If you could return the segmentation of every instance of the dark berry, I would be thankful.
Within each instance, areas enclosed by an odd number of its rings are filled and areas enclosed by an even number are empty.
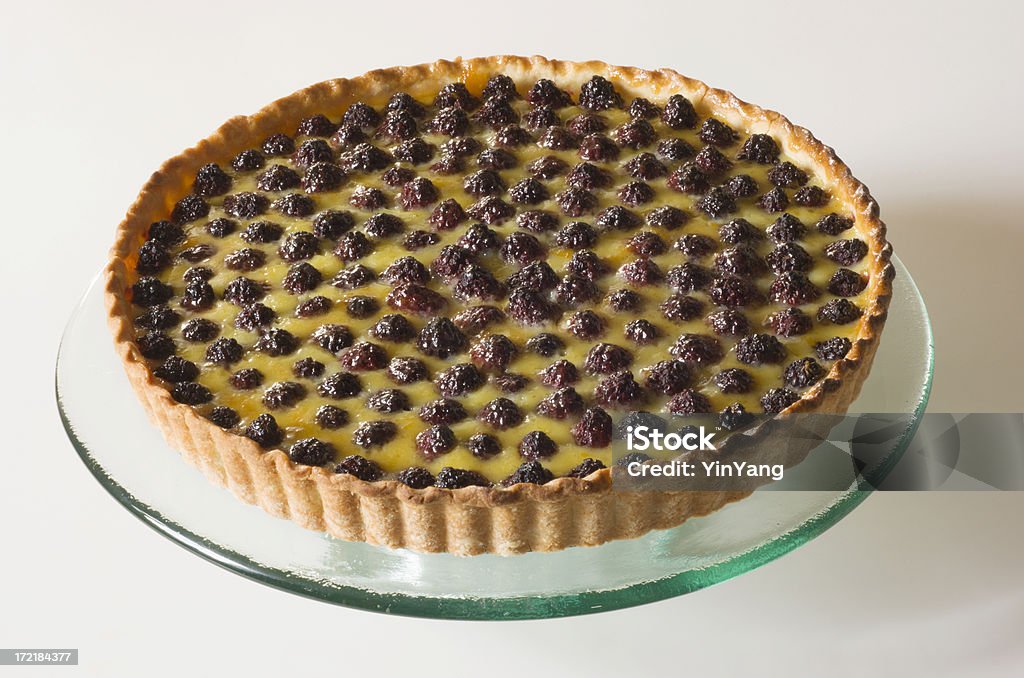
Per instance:
[[[307,168],[306,172],[302,179],[302,186],[307,193],[315,193],[331,191],[340,187],[345,178],[345,174],[342,168],[330,162],[317,162]]]
[[[355,222],[351,213],[347,211],[333,210],[325,210],[317,215],[314,219],[313,232],[318,238],[324,238],[332,240],[336,240],[353,228]]]
[[[422,230],[414,230],[409,232],[403,240],[402,244],[403,248],[409,251],[416,251],[436,244],[440,242],[440,237],[434,233]]]
[[[263,155],[260,151],[253,149],[249,149],[239,153],[232,161],[232,168],[240,172],[254,171],[264,166],[265,160]]]
[[[800,400],[800,396],[796,393],[786,388],[772,388],[761,397],[760,403],[765,413],[770,414],[776,414],[781,412]]]
[[[523,123],[527,129],[535,131],[557,126],[562,122],[552,107],[544,106],[539,106],[531,109],[523,116]]]
[[[658,284],[665,276],[656,262],[649,258],[645,257],[640,257],[620,267],[619,274],[624,280],[633,285],[645,286]]]
[[[793,306],[809,303],[820,297],[821,292],[804,274],[796,272],[788,272],[780,275],[773,281],[769,289],[770,298],[775,302]]]
[[[791,163],[787,161],[773,165],[768,171],[767,175],[769,180],[773,185],[786,188],[797,188],[804,185],[808,180],[808,175],[802,170]]]
[[[706,143],[716,146],[728,146],[734,143],[737,139],[737,135],[733,129],[726,124],[714,118],[709,118],[704,121],[699,132],[699,138]]]
[[[545,248],[535,236],[522,232],[516,232],[509,235],[505,242],[500,247],[499,254],[505,262],[525,265],[536,260],[543,259],[545,255]]]
[[[408,168],[402,167],[396,165],[390,168],[381,174],[381,180],[387,185],[391,187],[398,187],[416,178],[416,173],[412,170]]]
[[[465,110],[471,110],[477,107],[480,102],[468,90],[465,84],[460,82],[454,82],[444,86],[436,96],[433,103],[434,106],[439,108],[450,107],[458,107]]]
[[[602,380],[594,390],[594,397],[599,404],[609,407],[620,407],[627,408],[644,400],[646,396],[642,387],[635,381],[631,372],[624,370]]]
[[[364,296],[360,296],[351,297],[346,303],[346,311],[350,317],[360,319],[364,319],[373,316],[380,308],[379,303],[372,297]]]
[[[753,386],[753,379],[749,373],[742,369],[738,368],[728,368],[716,374],[714,378],[715,385],[724,393],[737,394],[749,392]]]
[[[460,363],[451,366],[436,375],[434,382],[441,395],[448,397],[462,396],[478,389],[485,383],[484,377],[473,364]]]
[[[214,277],[214,271],[208,267],[198,266],[193,266],[186,270],[182,277],[187,284],[199,281],[207,282]]]
[[[349,262],[358,260],[366,256],[372,252],[374,247],[370,240],[362,232],[356,231],[343,234],[339,239],[338,243],[333,252],[337,256],[344,262]]]
[[[447,299],[437,292],[419,284],[407,283],[396,286],[386,297],[386,303],[393,308],[410,313],[423,316],[434,316],[448,304]]]
[[[825,256],[843,266],[852,266],[864,258],[868,252],[868,245],[859,239],[849,239],[847,240],[838,240],[827,245],[824,249]]]
[[[420,467],[410,467],[398,473],[396,479],[403,484],[414,489],[423,489],[432,486],[435,482],[435,478],[427,469]]]
[[[430,170],[435,173],[441,175],[452,175],[460,173],[464,170],[465,162],[461,156],[443,154],[440,159],[431,166]]]
[[[416,138],[401,143],[393,149],[393,155],[397,160],[415,165],[422,164],[432,159],[435,155],[436,147],[421,138]]]
[[[722,275],[714,278],[708,288],[708,294],[714,304],[732,308],[756,304],[762,299],[756,287],[749,279],[731,275]]]
[[[231,177],[226,173],[215,163],[210,163],[203,166],[198,170],[193,186],[193,192],[200,196],[207,197],[222,195],[229,190],[232,182]]]
[[[749,333],[751,328],[750,323],[746,316],[741,312],[731,309],[723,309],[710,314],[706,317],[706,322],[715,334],[722,336],[741,336]]]
[[[350,124],[342,124],[331,138],[334,144],[342,148],[351,148],[357,144],[367,140],[367,135],[360,127]]]
[[[489,486],[492,484],[486,478],[479,473],[471,470],[461,469],[445,466],[438,473],[434,483],[435,487],[446,489],[458,489],[475,486]]]
[[[578,217],[591,212],[598,206],[598,201],[595,195],[584,189],[573,187],[569,187],[555,195],[555,200],[566,215],[573,217]]]
[[[618,191],[617,195],[621,202],[627,205],[635,206],[647,203],[653,200],[655,196],[655,192],[653,188],[644,182],[638,181],[634,181],[624,186]]]
[[[475,223],[465,230],[466,231],[458,241],[458,246],[474,254],[482,254],[490,250],[497,250],[501,245],[501,240],[496,232],[493,228],[489,228],[481,223]]]
[[[468,218],[466,214],[459,203],[453,199],[446,199],[437,205],[432,212],[428,220],[435,230],[442,231],[452,230]]]
[[[592,347],[588,352],[584,362],[584,367],[589,374],[610,374],[629,367],[633,359],[632,353],[627,349],[611,343],[599,343]]]
[[[482,199],[471,205],[467,212],[472,217],[489,225],[501,223],[515,215],[515,208],[495,196],[489,196]]]
[[[492,375],[491,380],[501,393],[514,393],[523,390],[529,383],[529,379],[523,375],[511,372],[507,372],[500,374]]]
[[[765,259],[772,271],[778,274],[792,271],[801,272],[809,271],[813,266],[813,257],[801,246],[793,242],[787,242],[780,245],[767,255]]]
[[[671,396],[679,393],[690,385],[693,380],[693,372],[688,364],[680,360],[666,360],[651,366],[647,371],[644,384],[647,389],[653,392]]]
[[[503,149],[488,149],[479,153],[477,160],[478,165],[482,168],[493,170],[506,170],[516,166],[518,161],[515,155]]]
[[[326,297],[318,295],[305,300],[299,303],[296,308],[295,313],[296,317],[301,318],[315,317],[326,314],[331,308],[334,303]]]
[[[222,429],[230,429],[237,425],[240,421],[240,415],[233,409],[226,406],[218,406],[211,409],[206,418]]]
[[[754,242],[763,238],[762,232],[755,226],[745,219],[739,218],[731,221],[723,225],[719,228],[719,238],[724,242],[733,245]]]
[[[638,149],[651,145],[657,138],[657,134],[649,122],[643,119],[635,119],[618,127],[613,133],[615,140],[622,146],[634,149]]]
[[[542,210],[528,210],[520,213],[516,219],[516,222],[519,227],[533,232],[540,233],[552,231],[558,228],[559,222],[558,216],[554,213]]]
[[[756,194],[759,188],[755,180],[751,176],[744,174],[733,176],[728,180],[724,186],[725,190],[735,197],[740,198],[750,197]]]
[[[666,275],[666,280],[669,286],[678,291],[687,292],[705,289],[712,282],[713,274],[709,269],[691,262],[686,263],[672,267]]]
[[[600,298],[600,290],[594,282],[588,278],[574,274],[568,274],[560,281],[554,291],[554,298],[557,303],[567,307],[573,308]],[[527,292],[521,288],[514,291],[518,293]]]
[[[600,461],[592,458],[586,458],[569,472],[566,476],[577,478],[586,478],[600,470],[606,468],[604,464]],[[578,445],[592,447],[605,447],[608,443],[602,444],[582,442],[580,440],[589,440],[586,435],[581,433],[576,440]],[[581,427],[582,423],[577,423],[573,430],[576,437],[576,427]],[[600,408],[594,408],[594,410],[602,413],[607,417]],[[610,443],[610,432],[608,437]],[[595,439],[599,442],[601,438]],[[585,412],[584,419],[587,416]]]
[[[416,434],[415,441],[417,450],[425,459],[432,460],[454,449],[457,443],[456,436],[450,428],[444,425],[434,425]]]
[[[710,401],[703,393],[692,389],[684,389],[673,396],[667,405],[667,408],[670,413],[677,416],[688,416],[711,413],[712,409]]]
[[[356,289],[368,285],[376,280],[376,275],[372,270],[367,267],[360,264],[354,264],[341,270],[335,277],[330,280],[330,284],[337,288],[347,290]]]
[[[150,274],[157,273],[168,266],[171,262],[171,256],[161,243],[153,240],[148,240],[138,249],[138,256],[136,264],[136,271],[142,274]]]
[[[260,328],[271,323],[277,315],[272,308],[260,303],[253,303],[243,307],[237,316],[234,323],[236,328],[248,331],[256,331]]]
[[[503,322],[505,318],[504,312],[497,307],[484,305],[467,308],[453,317],[453,323],[468,335],[475,335],[482,331],[492,324]]]
[[[527,101],[535,106],[544,105],[556,109],[572,105],[572,99],[568,93],[558,88],[556,84],[548,79],[540,79],[535,83],[526,96]]]
[[[343,350],[339,356],[339,361],[343,368],[353,372],[371,371],[383,369],[388,365],[388,357],[386,351],[381,347],[370,342],[356,342],[350,347]]]
[[[419,331],[416,346],[423,354],[441,359],[445,359],[465,350],[468,343],[466,337],[452,321],[443,317],[434,317]]]
[[[519,97],[515,82],[511,77],[503,74],[498,74],[490,77],[487,81],[482,91],[482,95],[485,100],[493,98],[506,99],[515,99]]]
[[[207,260],[214,254],[215,250],[212,246],[204,243],[182,250],[178,255],[179,259],[192,263],[198,263]]]
[[[137,327],[152,330],[164,330],[174,326],[181,320],[181,315],[175,311],[165,306],[155,306],[149,308],[143,313],[135,318],[133,322]]]
[[[646,345],[654,343],[660,336],[661,332],[654,324],[647,320],[643,319],[637,319],[627,323],[624,328],[624,335],[631,341],[639,345]]]
[[[365,210],[374,210],[383,207],[387,204],[388,198],[384,192],[377,188],[365,186],[357,186],[350,197],[349,204],[357,208]]]
[[[677,94],[670,96],[667,101],[662,114],[662,121],[668,126],[675,130],[693,128],[696,124],[698,119],[697,114],[691,102],[682,95]]]
[[[413,256],[405,256],[394,261],[381,273],[380,278],[393,286],[405,283],[415,283],[424,284],[430,280],[430,272],[422,263]]]
[[[397,425],[393,422],[385,420],[374,420],[365,422],[356,427],[352,435],[352,440],[354,444],[365,449],[382,446],[391,441],[397,434],[398,429]]]
[[[821,360],[838,360],[845,357],[852,347],[852,342],[848,339],[844,337],[834,337],[823,342],[820,342],[815,345],[815,352]]]
[[[169,300],[173,294],[173,289],[157,279],[153,277],[142,277],[132,285],[131,290],[132,303],[138,306],[145,307],[150,307],[163,304]]]
[[[816,224],[816,228],[821,232],[831,236],[837,236],[853,227],[853,220],[834,213],[831,213],[821,218]]]
[[[316,203],[312,198],[298,193],[292,193],[284,196],[273,202],[271,206],[286,216],[299,217],[305,217],[310,215],[316,210]]]
[[[745,142],[737,157],[742,160],[746,160],[762,164],[770,165],[775,163],[780,153],[780,149],[775,141],[771,136],[764,134],[752,134]]]
[[[313,233],[305,231],[297,231],[288,235],[278,249],[279,256],[286,261],[293,262],[311,258],[319,253],[319,242],[317,238]]]
[[[575,252],[570,260],[566,264],[565,269],[566,273],[577,275],[592,280],[597,280],[609,271],[609,267],[593,250],[582,249]]]
[[[477,414],[477,419],[483,423],[494,428],[502,430],[518,426],[523,420],[523,414],[515,403],[507,398],[499,397],[486,404]]]
[[[264,191],[281,191],[297,187],[300,183],[300,177],[295,171],[288,167],[283,165],[272,165],[257,177],[257,186]]]
[[[198,383],[192,382],[182,382],[174,385],[171,391],[171,394],[174,400],[180,403],[188,405],[197,405],[209,402],[214,397],[208,388]]]
[[[297,135],[303,135],[317,137],[328,137],[334,132],[337,126],[333,123],[325,116],[321,114],[317,114],[302,119],[297,128]]]
[[[810,331],[812,327],[812,320],[807,314],[800,310],[795,308],[786,308],[771,315],[766,322],[773,330],[777,335],[785,337],[799,336]]]
[[[536,411],[542,416],[559,420],[563,420],[570,416],[582,412],[585,407],[584,399],[571,387],[563,387],[547,396],[538,403]]]
[[[315,422],[322,428],[330,430],[334,430],[342,427],[348,424],[349,420],[348,413],[332,405],[322,405],[317,410],[315,414]]]
[[[641,153],[625,163],[624,168],[633,178],[641,180],[652,180],[666,175],[668,171],[667,167],[654,156],[650,153]]]
[[[617,159],[620,153],[620,148],[609,138],[602,134],[589,134],[580,141],[578,153],[581,158],[588,160],[599,162],[608,162]]]
[[[664,318],[673,322],[684,322],[692,320],[699,317],[703,312],[704,306],[702,302],[693,297],[685,295],[675,294],[666,299],[659,307],[660,312]]]
[[[377,412],[388,414],[409,410],[411,406],[408,396],[402,390],[396,389],[384,389],[371,394],[366,401],[366,407]]]
[[[643,303],[643,298],[637,293],[631,290],[625,289],[619,289],[609,294],[606,300],[607,305],[612,309],[619,312],[630,311],[634,311],[640,308]]]
[[[238,390],[252,390],[263,384],[264,379],[263,375],[258,369],[252,368],[244,368],[231,374],[228,380],[229,384],[234,388]]]
[[[745,336],[739,340],[736,346],[736,357],[740,362],[750,365],[777,364],[783,361],[786,355],[786,348],[774,335],[764,334],[755,334]]]
[[[353,341],[353,336],[350,330],[345,326],[334,324],[327,324],[319,326],[312,334],[311,341],[329,353],[337,355],[343,349],[352,345]]]
[[[388,377],[394,382],[398,384],[403,385],[425,380],[430,376],[426,366],[422,361],[409,357],[399,356],[392,359],[389,363],[387,370]]]
[[[497,372],[503,372],[507,367],[518,350],[514,343],[504,335],[487,335],[475,343],[470,351],[470,357],[473,363],[480,369]]]
[[[590,225],[583,222],[571,222],[558,231],[555,235],[555,241],[558,246],[576,250],[592,247],[598,241],[598,234]]]
[[[342,118],[342,123],[357,126],[355,127],[371,128],[379,124],[380,116],[378,112],[363,102],[359,101],[352,104],[345,112]]]
[[[501,98],[495,98],[487,101],[477,110],[473,117],[480,122],[492,129],[498,129],[505,125],[519,122],[519,116],[508,100]]]
[[[669,351],[673,356],[681,360],[698,365],[710,365],[721,361],[725,354],[723,347],[717,338],[708,335],[687,333],[680,336]]]
[[[753,248],[748,245],[741,244],[727,248],[718,254],[714,260],[714,269],[721,274],[730,274],[742,276],[755,276],[763,272],[766,268],[765,262],[760,257]]]
[[[279,225],[275,223],[266,221],[256,221],[251,223],[241,232],[240,237],[247,242],[257,244],[266,244],[279,240],[283,233],[283,228]]]
[[[377,463],[366,458],[360,455],[349,455],[340,461],[334,468],[335,473],[351,475],[361,480],[368,482],[372,482],[380,479],[383,475],[383,471]],[[432,484],[433,478],[428,472],[427,474],[430,478]]]
[[[722,153],[712,146],[704,146],[697,154],[694,158],[694,163],[707,175],[711,177],[716,177],[724,173],[730,169],[733,164]],[[722,188],[718,188],[731,197],[734,197],[732,193]]]
[[[205,343],[211,341],[219,335],[220,329],[218,325],[212,321],[202,318],[198,318],[188,321],[182,328],[182,337],[187,341],[195,343]]]
[[[622,98],[610,81],[599,75],[594,75],[591,79],[582,85],[579,98],[579,105],[584,108],[595,111],[601,111],[613,108],[621,108],[623,104]]]
[[[798,218],[788,213],[783,214],[767,228],[767,233],[770,238],[778,243],[784,243],[794,241],[802,238],[806,233],[806,227]]]
[[[243,277],[239,277],[230,282],[225,286],[223,296],[224,300],[239,306],[250,304],[263,298],[266,293],[266,289],[263,284],[251,279]],[[195,284],[190,283],[189,288]]]
[[[524,463],[520,466],[509,476],[500,483],[507,487],[522,483],[542,485],[554,479],[553,473],[549,470],[545,468],[537,461],[532,461]]]
[[[174,383],[193,381],[199,376],[199,368],[192,362],[184,359],[178,356],[171,355],[160,365],[153,369],[153,374],[162,380]]]
[[[696,204],[697,208],[713,218],[720,218],[736,211],[737,207],[734,196],[724,189],[717,187],[708,191]]]
[[[386,107],[386,112],[401,111],[407,112],[411,115],[418,118],[425,115],[425,110],[422,104],[421,104],[406,92],[397,92],[390,97]]]
[[[826,370],[815,360],[809,357],[805,357],[794,362],[788,365],[785,370],[783,376],[785,383],[796,388],[806,388],[820,381],[826,375]]]
[[[200,279],[195,279],[187,284],[181,296],[180,304],[183,308],[194,311],[200,311],[212,307],[215,302],[215,295],[212,287],[206,282]],[[238,302],[239,306],[262,297],[262,292],[259,295],[251,299],[245,298]],[[230,282],[224,293],[227,295],[232,284]]]
[[[676,191],[692,195],[699,195],[705,193],[710,187],[710,182],[704,172],[695,164],[691,162],[683,165],[669,176],[667,183],[669,187]]]
[[[722,429],[730,431],[736,431],[744,429],[753,423],[756,418],[750,413],[739,403],[735,403],[722,410],[719,414],[719,425]]]
[[[594,312],[589,310],[575,312],[569,319],[566,326],[569,331],[578,338],[589,341],[597,338],[603,335],[606,329],[606,322],[601,316]]]
[[[272,415],[265,413],[256,417],[247,427],[244,434],[265,449],[279,444],[283,439],[284,433]]]
[[[409,110],[389,110],[376,130],[376,135],[394,141],[401,141],[416,137],[418,132],[415,116]],[[444,118],[439,122],[444,123]]]
[[[277,133],[268,137],[263,141],[262,148],[263,152],[267,155],[274,156],[282,156],[289,155],[295,152],[294,141],[287,135],[281,133]]]
[[[553,363],[540,372],[540,380],[544,385],[555,388],[560,388],[574,384],[579,380],[579,374],[575,365],[567,360],[562,359]]]
[[[285,329],[279,328],[272,328],[263,332],[254,347],[258,351],[265,353],[271,356],[281,356],[293,353],[298,347],[298,339]]]
[[[693,157],[695,150],[692,146],[683,139],[675,138],[669,138],[661,141],[658,146],[657,154],[669,160],[680,161]]]
[[[468,416],[465,410],[459,401],[450,399],[440,399],[426,403],[419,409],[418,416],[424,421],[431,424],[451,424],[456,423],[464,419]]]
[[[242,248],[226,255],[224,258],[224,264],[229,270],[240,271],[251,271],[262,267],[266,261],[266,255],[262,250],[251,248]]]
[[[518,182],[509,189],[509,196],[514,203],[530,205],[535,205],[548,199],[548,193],[546,187],[539,181],[531,177],[523,179]]]
[[[829,194],[821,188],[817,186],[805,186],[795,192],[793,198],[793,202],[798,205],[806,207],[822,207],[828,203],[830,199]]]
[[[172,211],[171,216],[172,221],[181,224],[190,223],[207,216],[210,210],[209,204],[199,196],[195,195],[188,195],[178,201]],[[227,202],[225,199],[225,206]]]
[[[789,200],[784,190],[778,187],[775,187],[761,196],[757,201],[757,205],[762,209],[768,212],[773,213],[783,212],[789,205]]]
[[[613,229],[623,231],[627,231],[635,229],[641,226],[643,222],[635,213],[619,205],[613,205],[601,211],[597,216],[595,221],[598,226],[604,229]]]
[[[524,129],[516,125],[506,125],[498,130],[493,139],[494,143],[499,146],[512,147],[524,145],[530,142],[531,138],[528,132]]]
[[[218,238],[222,238],[226,237],[237,230],[238,224],[233,220],[225,218],[217,218],[207,223],[206,230],[212,236]]]
[[[530,338],[525,345],[527,350],[533,353],[546,357],[550,357],[564,350],[564,343],[556,335],[548,333],[540,333]]]
[[[822,322],[829,322],[838,325],[850,324],[862,316],[862,310],[855,304],[847,299],[834,299],[827,302],[817,310],[817,319]]]
[[[527,169],[530,173],[539,178],[545,180],[550,180],[566,172],[569,168],[567,163],[557,157],[548,155],[540,158],[527,165]]]
[[[364,224],[364,230],[366,234],[375,238],[386,238],[400,233],[404,228],[404,223],[402,219],[394,214],[384,213],[378,213],[370,216]]]
[[[392,156],[385,151],[368,143],[361,143],[340,156],[340,164],[347,172],[374,172],[382,170],[392,162]],[[319,162],[329,160],[332,158],[318,158]]]
[[[285,381],[275,383],[266,389],[262,398],[262,403],[269,409],[286,409],[292,407],[306,397],[307,390],[304,386],[296,382]]]
[[[600,448],[607,447],[611,442],[613,430],[613,423],[611,418],[603,409],[595,407],[586,410],[580,419],[572,428],[572,435],[577,445],[594,448]],[[593,459],[587,459],[579,466],[574,469],[569,475],[575,477],[584,477],[605,466]]]
[[[235,217],[241,219],[252,219],[264,213],[269,206],[269,200],[264,196],[256,193],[248,192],[244,192],[226,196],[223,202],[223,209]]]
[[[857,295],[867,287],[867,281],[865,277],[860,274],[848,269],[843,268],[836,271],[831,278],[828,284],[828,289],[832,294],[842,297],[852,297]]]
[[[483,169],[469,175],[464,179],[463,184],[464,190],[468,193],[478,197],[483,196],[500,194],[505,191],[506,185],[499,174],[493,170]]]
[[[313,378],[321,376],[324,372],[326,368],[324,364],[312,358],[308,357],[299,360],[294,363],[292,367],[293,374],[297,377],[302,378]]]
[[[359,394],[362,389],[362,383],[356,375],[346,372],[338,372],[327,376],[317,387],[317,391],[319,395],[325,398],[336,399],[344,399],[353,397]]]

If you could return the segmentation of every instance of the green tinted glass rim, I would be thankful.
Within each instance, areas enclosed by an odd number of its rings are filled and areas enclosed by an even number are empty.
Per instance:
[[[865,480],[860,489],[852,489],[840,495],[825,509],[796,528],[752,549],[710,566],[651,581],[639,582],[617,589],[546,596],[495,598],[424,597],[380,593],[359,588],[334,585],[297,576],[290,572],[258,563],[244,555],[219,545],[166,517],[159,511],[141,501],[109,475],[76,434],[61,397],[59,375],[55,380],[56,401],[61,421],[76,452],[97,481],[111,496],[145,524],[181,547],[218,566],[273,588],[317,600],[363,610],[413,617],[487,621],[540,619],[573,616],[621,609],[672,598],[723,582],[774,560],[815,538],[837,523],[868,497],[871,486],[884,478],[901,458],[917,430],[931,391],[934,369],[934,341],[925,312],[927,339],[927,373],[920,400],[906,429],[892,452]],[[917,298],[922,298],[910,275],[902,275],[902,283],[910,285]]]

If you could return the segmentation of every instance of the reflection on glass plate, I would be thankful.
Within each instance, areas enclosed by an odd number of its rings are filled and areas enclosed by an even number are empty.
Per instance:
[[[551,553],[463,558],[444,554],[421,554],[341,541],[270,516],[208,482],[199,471],[187,465],[148,422],[125,377],[106,328],[100,286],[94,283],[68,325],[57,362],[57,398],[66,430],[82,459],[107,491],[143,521],[191,551],[234,572],[287,591],[351,607],[425,617],[473,619],[513,619],[567,616],[627,607],[687,593],[746,572],[805,543],[841,519],[869,494],[853,487],[837,491],[760,492],[711,515],[637,539]],[[882,474],[901,457],[925,405],[932,380],[932,339],[924,304],[906,269],[897,261],[898,275],[885,336],[855,412],[912,412],[911,424],[880,463]]]

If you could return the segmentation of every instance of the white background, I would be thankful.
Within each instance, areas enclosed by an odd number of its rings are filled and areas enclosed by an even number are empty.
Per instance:
[[[379,674],[387,674],[730,675],[1019,675],[1024,669],[1024,584],[1022,578],[1024,497],[1017,493],[877,495],[817,541],[753,573],[696,594],[635,609],[567,620],[513,623],[457,623],[394,618],[320,604],[259,586],[199,560],[137,523],[92,480],[63,436],[54,405],[52,370],[62,324],[102,261],[117,223],[152,169],[226,120],[317,80],[449,56],[518,53],[676,69],[786,114],[835,147],[880,201],[897,252],[916,276],[934,316],[938,358],[932,411],[1020,411],[1022,317],[1013,296],[1022,289],[1021,185],[1023,173],[1020,13],[1009,3],[750,3],[537,2],[251,2],[235,5],[207,2],[6,4],[0,32],[0,228],[3,232],[0,415],[4,442],[0,486],[0,647],[79,647],[79,669],[8,669],[13,674],[114,676]]]

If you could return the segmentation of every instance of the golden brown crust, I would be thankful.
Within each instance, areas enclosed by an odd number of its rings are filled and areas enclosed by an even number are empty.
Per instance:
[[[772,134],[787,154],[819,169],[828,191],[855,211],[855,229],[869,243],[871,284],[856,340],[846,358],[836,362],[825,379],[781,415],[811,412],[844,413],[857,396],[873,360],[891,296],[891,251],[874,199],[830,148],[779,114],[745,102],[728,93],[668,70],[649,71],[592,61],[579,63],[549,60],[542,57],[497,56],[377,70],[355,78],[323,81],[276,101],[252,115],[231,118],[211,136],[163,164],[148,181],[120,224],[105,274],[105,297],[110,328],[130,381],[150,417],[176,449],[213,482],[228,487],[239,498],[310,529],[324,531],[336,537],[429,552],[449,552],[462,555],[546,551],[636,537],[653,530],[677,526],[690,517],[703,516],[747,495],[749,491],[653,492],[613,492],[608,468],[583,479],[563,477],[543,485],[414,490],[394,480],[368,482],[321,468],[293,464],[282,450],[265,451],[248,438],[219,429],[188,406],[176,403],[154,377],[134,342],[128,293],[137,247],[149,223],[165,217],[175,202],[189,192],[191,178],[201,165],[235,155],[271,133],[290,132],[298,119],[318,112],[338,117],[356,98],[379,104],[396,89],[431,97],[440,84],[458,79],[477,92],[491,75],[504,72],[519,83],[545,77],[577,87],[597,73],[610,79],[626,94],[656,99],[679,93],[690,99],[699,112],[709,113],[736,127]],[[740,438],[763,438],[775,427],[764,426]]]

